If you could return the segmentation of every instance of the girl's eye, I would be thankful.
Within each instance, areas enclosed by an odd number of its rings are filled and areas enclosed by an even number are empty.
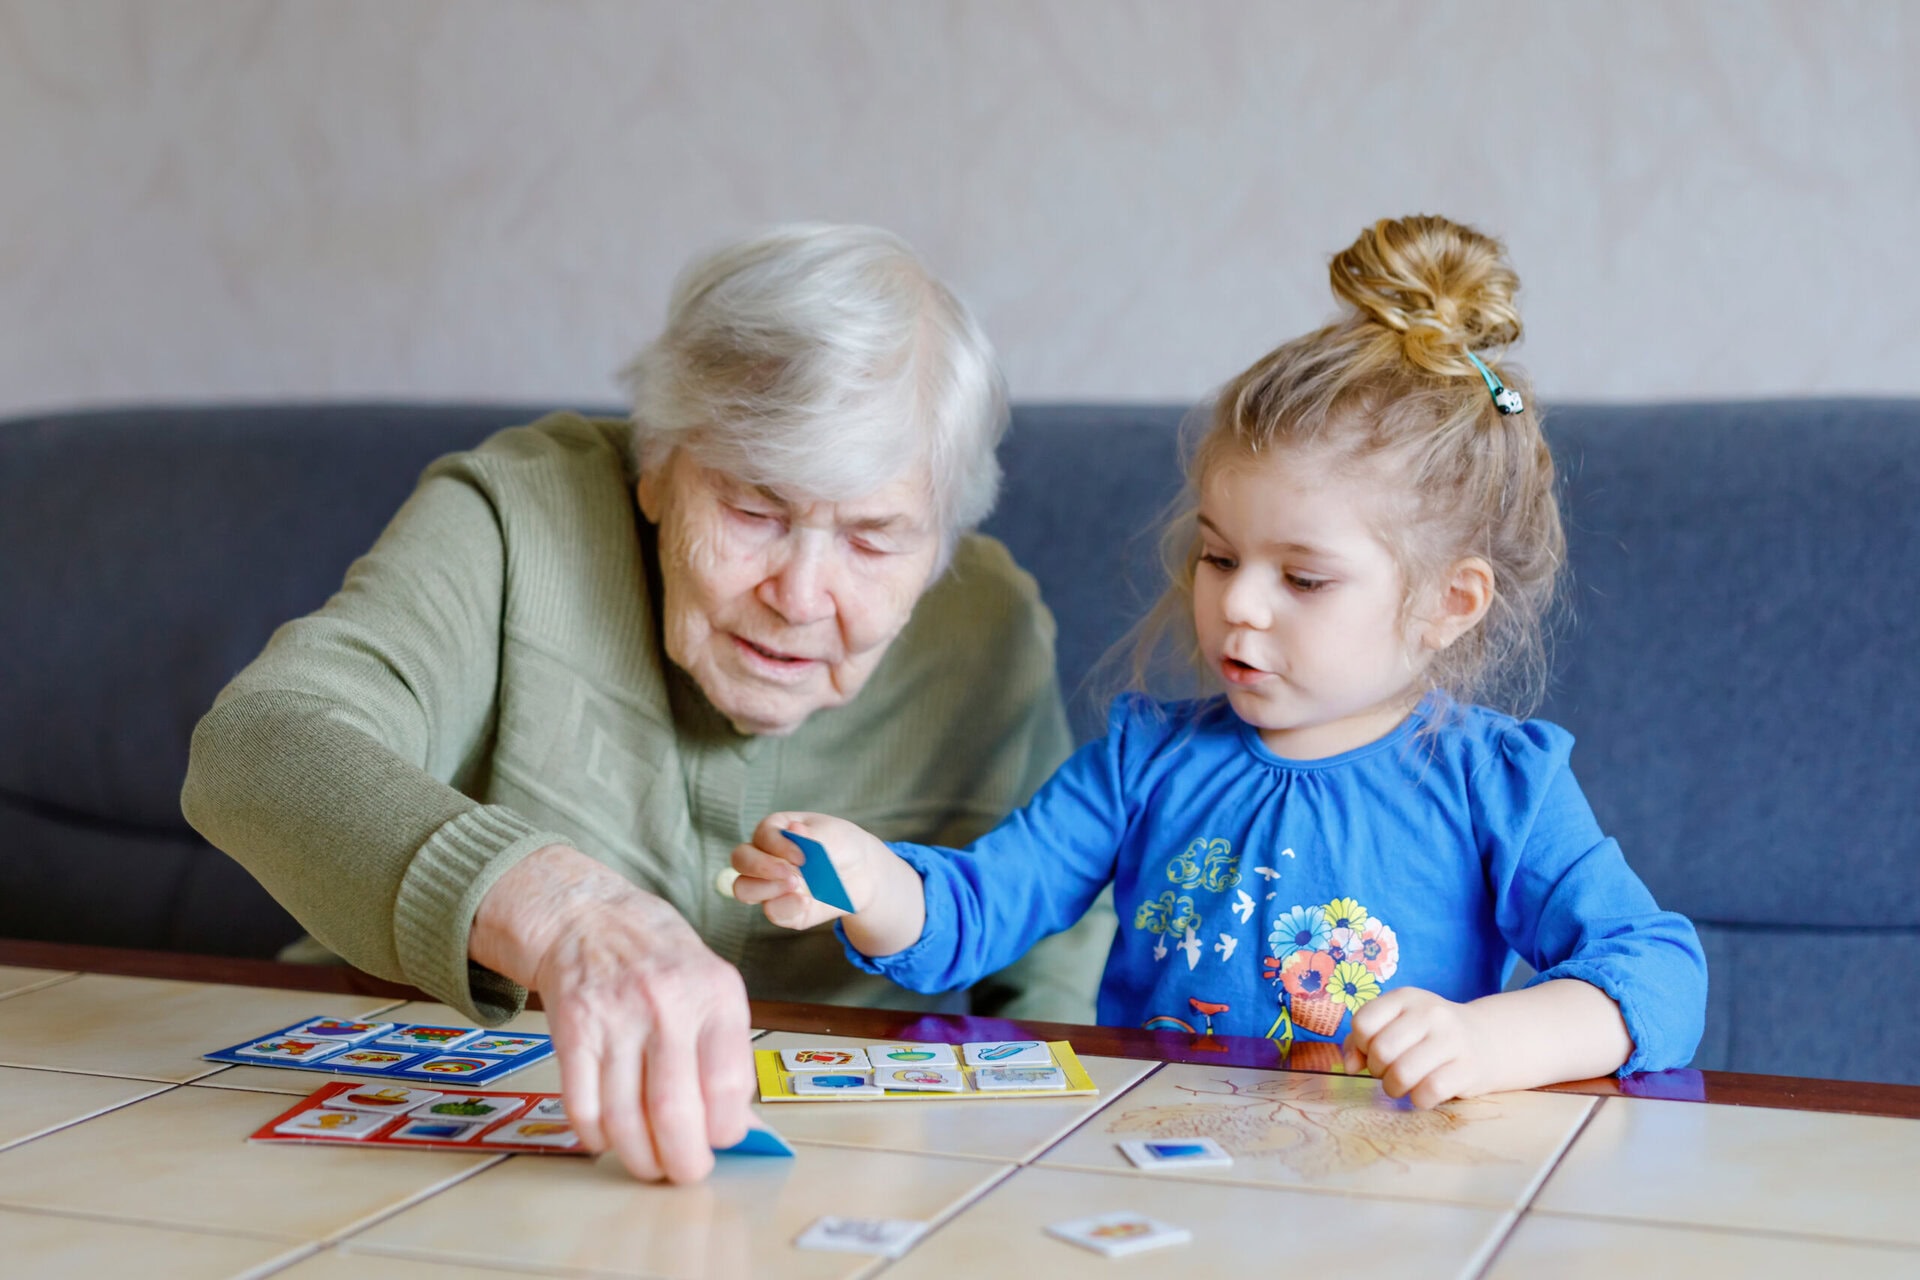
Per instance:
[[[1295,590],[1304,593],[1309,593],[1321,590],[1330,585],[1331,579],[1317,579],[1304,577],[1300,575],[1290,573],[1286,575],[1286,582]]]
[[[1235,562],[1230,556],[1208,553],[1202,553],[1199,557],[1199,563],[1203,564],[1210,568],[1221,571],[1231,571],[1235,566]]]

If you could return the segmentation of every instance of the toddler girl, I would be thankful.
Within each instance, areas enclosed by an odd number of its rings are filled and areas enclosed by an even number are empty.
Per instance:
[[[1423,1107],[1478,1093],[1687,1063],[1702,1033],[1705,961],[1689,921],[1661,910],[1597,823],[1569,768],[1570,734],[1478,704],[1528,705],[1544,683],[1544,623],[1564,561],[1554,473],[1529,387],[1477,355],[1520,338],[1515,278],[1496,240],[1437,217],[1378,222],[1330,265],[1342,319],[1270,352],[1225,387],[1190,458],[1187,511],[1168,530],[1175,575],[1155,617],[1175,624],[1218,694],[1163,704],[1133,693],[1115,701],[1106,737],[1079,750],[1023,809],[963,851],[884,843],[851,823],[817,814],[775,813],[734,853],[735,895],[792,929],[843,916],[808,895],[786,827],[823,841],[857,910],[840,921],[853,963],[918,991],[964,988],[1075,921],[1109,882],[1121,917],[1098,997],[1100,1023],[1342,1041],[1345,1064]],[[1539,972],[1522,990],[1502,991],[1516,954]]]

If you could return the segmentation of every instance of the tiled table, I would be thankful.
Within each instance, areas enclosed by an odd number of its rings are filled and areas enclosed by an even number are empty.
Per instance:
[[[849,1277],[1356,1274],[1371,1276],[1920,1276],[1920,1089],[1681,1072],[1499,1096],[1417,1113],[1386,1099],[1372,1079],[1281,1066],[1269,1042],[1036,1025],[1033,1033],[1071,1040],[1101,1091],[1095,1099],[779,1104],[762,1110],[799,1151],[794,1161],[725,1156],[708,1182],[683,1188],[635,1184],[609,1159],[263,1146],[243,1138],[326,1076],[202,1061],[201,1052],[315,1014],[434,1020],[449,1014],[416,993],[345,971],[0,943],[0,1275],[442,1280],[460,1276]],[[764,1003],[755,1009],[762,1045],[999,1037],[1010,1024]],[[1192,1244],[1112,1262],[1044,1235],[1046,1224],[1125,1207],[1190,1227]],[[796,1250],[792,1238],[824,1214],[927,1219],[935,1227],[900,1261]],[[1125,1163],[1115,1144],[1130,1137],[1211,1134],[1236,1155],[1232,1168],[1146,1175]],[[558,1090],[557,1068],[548,1063],[513,1078],[515,1087]],[[543,1030],[537,1010],[511,1025]]]

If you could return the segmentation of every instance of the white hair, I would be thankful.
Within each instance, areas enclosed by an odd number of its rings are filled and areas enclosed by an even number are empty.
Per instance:
[[[833,502],[862,496],[925,464],[936,516],[948,541],[972,529],[993,509],[1001,476],[995,451],[1008,426],[1007,395],[990,344],[966,309],[896,236],[864,226],[801,225],[778,228],[722,248],[688,266],[674,287],[665,329],[622,373],[633,404],[634,457],[640,467],[654,466],[680,447],[704,464],[751,483]]]

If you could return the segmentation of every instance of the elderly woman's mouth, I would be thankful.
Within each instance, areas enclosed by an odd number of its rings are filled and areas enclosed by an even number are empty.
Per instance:
[[[769,666],[778,671],[798,672],[809,667],[818,660],[810,657],[783,652],[757,643],[737,634],[729,633],[737,648],[744,654],[761,665]]]

